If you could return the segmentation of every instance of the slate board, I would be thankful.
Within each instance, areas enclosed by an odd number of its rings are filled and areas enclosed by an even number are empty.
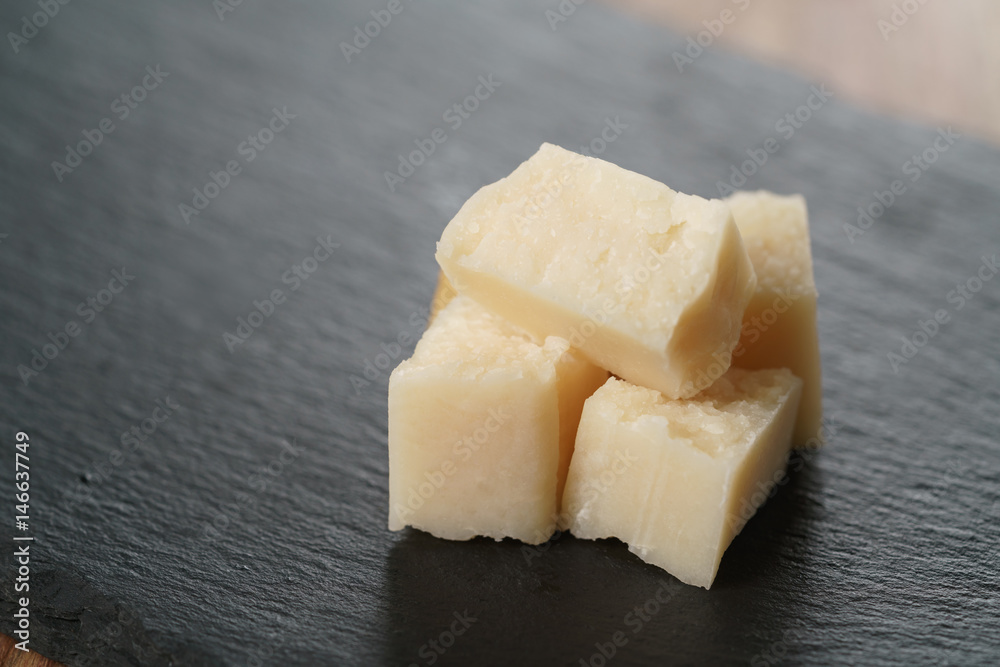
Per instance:
[[[7,42],[0,49],[2,169],[0,268],[2,487],[11,491],[16,430],[31,435],[32,648],[68,664],[299,665],[425,664],[456,612],[477,618],[435,664],[602,664],[598,648],[621,630],[627,642],[607,664],[995,664],[1000,658],[1000,457],[998,405],[1000,280],[989,281],[960,309],[946,295],[1000,249],[1000,151],[962,137],[914,183],[903,163],[932,145],[938,131],[865,114],[833,98],[786,140],[775,124],[808,100],[809,83],[712,48],[680,73],[671,58],[685,38],[589,2],[551,31],[542,5],[518,2],[410,3],[348,64],[339,46],[387,3],[289,4],[245,0],[220,20],[210,2],[120,3],[101,1],[68,4],[15,55]],[[461,203],[481,185],[505,175],[546,140],[575,149],[599,136],[608,117],[629,125],[602,156],[691,193],[717,196],[717,182],[771,136],[781,145],[744,187],[805,193],[811,208],[827,413],[836,429],[830,445],[794,474],[730,547],[712,591],[683,587],[636,628],[634,614],[670,577],[630,555],[621,543],[560,538],[529,564],[517,543],[439,541],[418,532],[387,531],[386,371],[356,390],[367,362],[393,365],[413,348],[410,341],[390,360],[377,357],[402,334],[416,337],[435,279],[434,241]],[[106,116],[116,127],[61,183],[50,164]],[[940,308],[952,319],[896,374],[886,357]],[[908,191],[851,244],[842,226],[899,178]],[[383,175],[437,127],[448,139],[392,193]],[[25,386],[16,370],[72,319],[83,331]],[[288,298],[231,354],[222,337],[276,288]],[[189,225],[178,210],[231,159],[242,169]],[[138,450],[113,459],[124,434],[169,398],[179,405]],[[76,309],[123,268],[136,278],[90,323]],[[249,163],[238,147],[284,106],[296,117]],[[339,246],[296,291],[281,278],[326,236]],[[111,105],[157,65],[170,74],[123,120]],[[490,74],[501,84],[457,129],[442,116]],[[13,632],[13,560],[6,549],[0,631]],[[36,4],[18,0],[0,9],[0,28],[13,31]]]

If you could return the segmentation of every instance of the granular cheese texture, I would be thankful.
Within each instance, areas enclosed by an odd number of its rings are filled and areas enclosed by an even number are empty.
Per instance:
[[[803,392],[793,440],[798,448],[821,437],[822,399],[821,362],[816,318],[817,293],[814,281],[806,203],[802,196],[781,196],[765,191],[736,193],[726,200],[731,208],[757,275],[758,287],[744,314],[740,341],[733,354],[733,365],[750,369],[786,367],[803,380]]]
[[[547,143],[509,176],[474,193],[445,229],[435,255],[447,278],[465,294],[531,333],[538,341],[553,335],[566,339],[594,363],[632,382],[657,389],[669,397],[688,397],[698,392],[697,373],[721,359],[726,368],[738,339],[743,312],[756,287],[754,271],[728,207],[723,202],[677,193],[661,183],[601,160],[584,157]]]
[[[611,377],[584,405],[562,507],[570,531],[579,538],[618,538],[643,560],[663,568],[685,583],[710,588],[725,550],[774,487],[783,479],[802,382],[785,369],[751,371],[733,369],[692,400],[668,400],[658,392]]]
[[[465,297],[456,297],[439,313],[417,345],[413,356],[394,369],[389,382],[389,447],[390,495],[389,528],[398,531],[409,524],[443,538],[463,540],[481,535],[499,539],[510,537],[534,544],[546,541],[556,529],[556,519],[583,401],[607,379],[607,374],[570,350],[567,341],[552,336],[539,346],[528,334]]]

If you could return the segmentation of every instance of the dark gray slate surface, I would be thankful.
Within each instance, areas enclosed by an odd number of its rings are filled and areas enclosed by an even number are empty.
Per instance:
[[[967,137],[959,140],[915,183],[903,163],[932,145],[937,131],[879,118],[830,100],[789,138],[775,124],[807,100],[810,84],[713,49],[679,74],[671,55],[684,38],[587,3],[551,32],[542,7],[526,2],[410,3],[348,64],[338,45],[387,3],[297,4],[246,0],[220,21],[210,1],[168,3],[70,3],[15,54],[7,41],[0,47],[0,234],[0,436],[3,489],[13,482],[13,436],[20,428],[31,434],[32,648],[72,664],[430,664],[427,644],[447,630],[456,612],[477,618],[436,664],[585,664],[619,630],[629,641],[608,664],[995,664],[1000,658],[1000,455],[998,405],[1000,280],[991,280],[960,309],[946,295],[1000,249],[1000,152]],[[528,564],[517,543],[446,543],[416,532],[387,532],[386,372],[357,390],[351,381],[401,334],[417,335],[436,274],[431,252],[442,227],[474,189],[507,173],[545,140],[575,148],[598,136],[609,117],[628,125],[603,156],[684,190],[711,197],[732,166],[773,136],[781,147],[745,186],[806,194],[811,205],[827,410],[837,430],[831,445],[798,471],[731,546],[712,591],[684,587],[640,624],[634,614],[668,578],[614,542],[587,543],[565,536]],[[438,127],[448,138],[412,176],[390,193],[382,174]],[[898,178],[909,188],[864,235],[849,243],[842,226]],[[886,358],[937,309],[947,309],[951,321],[896,374]],[[230,159],[243,169],[189,226],[177,210]],[[60,183],[50,166],[106,116],[116,128]],[[222,337],[276,288],[288,299],[231,354]],[[72,319],[83,329],[27,386],[16,370]],[[169,398],[179,405],[138,450],[117,458],[122,436]],[[239,151],[240,142],[267,125],[275,106],[296,116],[251,163]],[[491,73],[501,86],[456,129],[442,115]],[[76,308],[124,267],[135,279],[88,323]],[[340,247],[295,291],[282,277],[327,236]],[[157,65],[170,74],[123,120],[111,105]],[[5,553],[0,630],[11,632],[13,559]],[[18,0],[0,9],[0,29],[13,31],[36,4]]]

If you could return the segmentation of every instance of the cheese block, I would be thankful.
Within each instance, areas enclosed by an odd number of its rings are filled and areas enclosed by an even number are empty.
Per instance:
[[[744,315],[741,338],[733,354],[733,365],[750,369],[786,367],[803,380],[802,398],[793,439],[795,445],[801,447],[813,438],[821,440],[822,398],[821,365],[816,316],[817,293],[814,281],[806,203],[802,196],[781,196],[765,191],[736,193],[726,200],[732,211],[757,275],[757,289]]]
[[[619,538],[644,561],[659,566],[686,583],[708,588],[713,584],[723,552],[749,519],[783,479],[802,382],[786,369],[748,371],[734,368],[694,399],[670,400],[658,392],[611,377],[584,405],[562,507],[571,532],[579,538]]]
[[[739,337],[742,316],[756,286],[753,269],[729,209],[723,202],[677,193],[661,183],[598,159],[581,156],[545,143],[538,152],[506,178],[482,188],[468,200],[444,230],[435,255],[447,278],[464,294],[530,332],[538,341],[552,335],[564,338],[597,365],[635,383],[656,389],[671,397],[689,397],[701,390],[697,377],[713,364],[725,371]]]
[[[575,442],[576,432],[584,402],[608,377],[608,373],[590,363],[578,353],[570,351],[561,358],[557,368],[559,386],[560,414],[560,452],[557,497],[561,498]],[[433,322],[437,314],[457,296],[457,292],[443,273],[439,273],[436,289],[432,299],[429,322]]]
[[[389,529],[399,530],[409,525],[446,539],[465,540],[476,536],[511,537],[532,544],[544,543],[555,531],[561,494],[584,400],[606,380],[608,374],[572,352],[567,341],[552,336],[538,346],[529,335],[467,298],[457,296],[438,314],[417,345],[413,356],[399,365],[390,376],[388,401],[389,495]]]

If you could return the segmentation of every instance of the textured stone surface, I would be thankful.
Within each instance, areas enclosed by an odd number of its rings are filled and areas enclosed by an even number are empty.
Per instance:
[[[420,648],[449,628],[457,611],[478,618],[436,664],[580,664],[621,630],[627,640],[613,664],[774,662],[780,652],[788,663],[993,663],[1000,652],[1000,445],[998,441],[1000,281],[993,280],[959,311],[945,296],[1000,248],[1000,153],[963,137],[914,184],[902,164],[932,144],[937,132],[856,112],[832,99],[788,140],[774,126],[809,96],[809,84],[713,49],[679,74],[670,55],[685,39],[588,2],[552,33],[541,7],[526,2],[410,4],[349,64],[337,46],[385,4],[281,6],[246,0],[220,22],[210,2],[164,4],[97,2],[67,5],[18,53],[0,48],[0,234],[0,436],[3,486],[13,479],[13,432],[32,434],[32,648],[69,664],[428,664]],[[628,614],[654,596],[664,576],[616,543],[558,539],[529,559],[516,543],[453,543],[387,530],[386,371],[357,391],[351,381],[403,332],[416,337],[435,282],[434,243],[446,222],[475,189],[504,175],[546,140],[577,150],[617,116],[628,126],[602,156],[689,193],[718,195],[714,184],[771,136],[782,146],[745,186],[807,195],[813,228],[826,410],[838,428],[828,447],[801,468],[731,545],[712,590],[666,587],[667,602],[645,621]],[[167,396],[180,405],[143,446],[102,477],[122,433],[149,416]],[[937,309],[948,308],[951,321],[896,375],[885,356]],[[841,226],[897,178],[909,189],[864,235],[849,243]],[[72,318],[84,330],[26,387],[15,370]],[[106,116],[115,130],[60,184],[50,165]],[[231,355],[222,337],[276,288],[289,298]],[[189,226],[177,210],[231,159],[243,169]],[[448,139],[392,193],[383,175],[437,127]],[[124,266],[136,279],[89,325],[75,310]],[[251,163],[238,153],[239,145],[283,107],[297,116]],[[157,64],[170,74],[125,120],[109,106]],[[491,73],[502,85],[456,130],[441,116]],[[294,292],[281,276],[313,251],[321,234],[341,246]],[[37,5],[18,1],[0,9],[0,27],[12,31]],[[12,632],[10,555],[1,586],[0,631]]]

